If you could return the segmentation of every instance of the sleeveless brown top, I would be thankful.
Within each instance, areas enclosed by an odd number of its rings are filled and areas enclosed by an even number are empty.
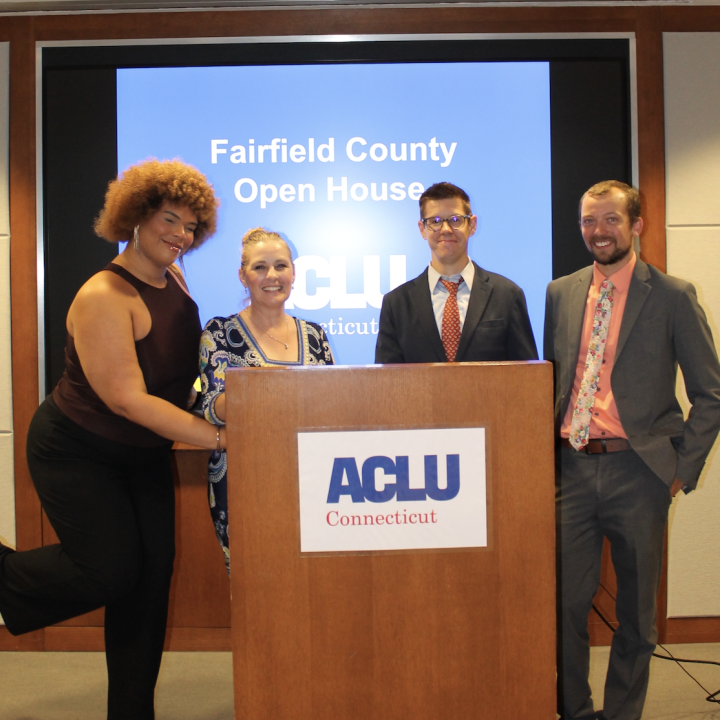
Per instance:
[[[194,382],[198,375],[198,352],[201,329],[197,305],[184,290],[171,270],[167,272],[166,288],[156,288],[140,280],[118,264],[111,263],[102,270],[117,274],[136,289],[150,312],[152,324],[149,334],[135,343],[138,362],[142,371],[148,394],[161,398],[180,408],[185,408]],[[98,396],[87,381],[75,348],[74,339],[68,332],[65,354],[65,372],[53,392],[54,402],[66,416],[85,429],[108,439],[135,446],[154,447],[172,443],[146,428],[112,412]]]

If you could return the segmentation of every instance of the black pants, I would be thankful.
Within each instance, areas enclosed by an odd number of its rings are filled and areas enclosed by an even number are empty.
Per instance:
[[[170,584],[174,558],[174,489],[168,448],[139,448],[107,440],[83,429],[68,419],[49,399],[37,410],[30,427],[26,449],[32,478],[43,507],[61,543],[23,552],[11,552],[0,555],[0,611],[10,632],[15,635],[35,630],[105,606],[105,640],[109,681],[108,720],[152,720],[154,716],[154,692],[164,644]]]

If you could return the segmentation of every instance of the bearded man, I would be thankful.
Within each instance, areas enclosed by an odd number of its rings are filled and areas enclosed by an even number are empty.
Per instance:
[[[720,427],[720,368],[709,326],[691,283],[664,274],[637,257],[633,245],[643,228],[638,191],[619,181],[606,181],[589,188],[580,201],[580,228],[586,246],[594,259],[594,265],[552,282],[547,291],[544,354],[555,366],[555,413],[559,439],[558,518],[560,633],[558,668],[558,704],[563,720],[640,720],[647,690],[650,660],[657,641],[656,598],[662,568],[664,536],[669,506],[678,490],[693,490]],[[613,637],[602,711],[596,713],[588,681],[589,655],[588,615],[599,583],[603,540],[608,538],[618,583],[616,608],[619,625]],[[675,394],[678,363],[681,368],[692,409],[686,421]]]

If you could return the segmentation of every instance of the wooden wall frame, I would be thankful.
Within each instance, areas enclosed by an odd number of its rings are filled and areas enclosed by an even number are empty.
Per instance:
[[[36,176],[36,43],[52,41],[216,37],[452,33],[590,33],[635,32],[637,69],[638,155],[641,193],[646,223],[641,242],[643,258],[663,270],[666,266],[665,221],[665,177],[662,32],[720,32],[720,6],[667,7],[618,5],[595,7],[479,7],[357,8],[258,10],[30,15],[0,17],[0,41],[10,41],[10,182],[13,399],[17,535],[17,548],[26,549],[43,544],[43,523],[39,502],[32,486],[25,457],[26,433],[38,399],[37,359]],[[673,640],[720,641],[720,618],[661,620],[659,636]],[[15,639],[0,627],[0,649],[62,649],[48,639],[55,631],[40,631]],[[77,639],[61,644],[63,649],[84,649],[83,642]],[[197,643],[197,649],[210,649],[205,641]],[[602,641],[604,635],[593,628],[594,636]],[[192,650],[193,640],[182,646]]]

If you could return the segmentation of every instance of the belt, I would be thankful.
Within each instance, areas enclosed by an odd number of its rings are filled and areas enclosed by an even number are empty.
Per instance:
[[[628,440],[624,438],[609,438],[605,439],[590,439],[585,447],[581,448],[580,451],[590,454],[599,454],[616,452],[630,450],[631,446]],[[565,438],[560,438],[560,446],[575,449],[571,444],[569,439]]]

